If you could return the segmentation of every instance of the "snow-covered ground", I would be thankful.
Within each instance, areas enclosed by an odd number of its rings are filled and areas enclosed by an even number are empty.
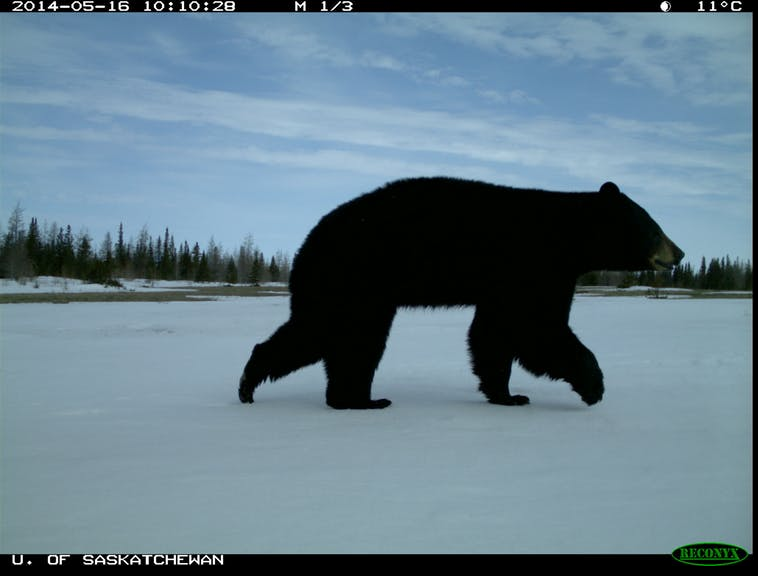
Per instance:
[[[186,290],[190,291],[199,288],[225,286],[225,283],[197,282],[182,280],[117,279],[121,286],[110,286],[74,279],[50,276],[41,276],[19,280],[0,278],[0,294],[97,293],[103,293],[123,291],[138,292],[146,292]],[[667,298],[687,298],[697,294],[715,297],[727,296],[752,297],[752,291],[698,291],[681,288],[654,288],[646,286],[635,285],[627,288],[619,288],[611,286],[579,286],[578,290],[583,296],[596,295],[617,295],[621,294],[636,295],[655,290]],[[264,282],[263,286],[287,288],[287,282]]]
[[[529,395],[533,403],[518,408],[486,404],[468,367],[465,340],[471,309],[402,311],[398,316],[374,384],[375,395],[395,401],[389,409],[377,411],[333,411],[324,405],[325,378],[319,365],[260,388],[254,405],[240,405],[236,396],[237,379],[253,344],[267,337],[288,315],[287,298],[224,299],[214,302],[40,304],[0,305],[2,408],[1,553],[179,552],[228,553],[293,552],[668,553],[685,544],[707,541],[726,542],[752,550],[752,300],[711,300],[577,297],[572,313],[572,327],[597,356],[606,378],[606,396],[600,404],[587,408],[565,383],[539,379],[515,369],[512,391]]]
[[[190,289],[196,287],[219,286],[223,283],[197,283],[189,281],[171,281],[136,279],[120,279],[121,287],[92,283],[81,280],[48,276],[40,276],[19,281],[8,279],[0,279],[0,294],[47,293],[94,293],[120,291],[124,290],[142,292],[165,290],[175,290]]]

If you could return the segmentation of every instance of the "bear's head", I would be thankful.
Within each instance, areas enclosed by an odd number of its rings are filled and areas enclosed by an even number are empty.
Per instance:
[[[597,200],[601,207],[598,216],[595,241],[599,243],[599,251],[603,253],[603,269],[614,270],[670,270],[682,260],[684,252],[673,243],[645,210],[620,191],[617,185],[611,182],[605,182],[597,194]]]

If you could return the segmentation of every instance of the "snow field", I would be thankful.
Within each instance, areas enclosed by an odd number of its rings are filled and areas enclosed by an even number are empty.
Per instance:
[[[253,344],[268,337],[288,315],[288,298],[228,298],[213,302],[41,304],[0,305],[0,371],[2,414],[1,553],[252,553],[279,552],[669,553],[678,546],[701,541],[728,542],[752,550],[752,300],[666,300],[578,297],[572,311],[572,328],[597,357],[606,377],[604,401],[588,408],[566,383],[537,378],[515,368],[511,392],[530,395],[532,404],[520,408],[486,404],[469,369],[465,339],[472,309],[400,311],[374,382],[374,396],[393,399],[390,409],[375,411],[334,411],[324,405],[325,377],[319,364],[259,388],[254,405],[241,405],[236,398],[236,383]]]

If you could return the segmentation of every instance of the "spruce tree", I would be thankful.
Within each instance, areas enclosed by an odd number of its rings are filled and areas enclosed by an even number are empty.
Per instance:
[[[128,259],[128,253],[127,248],[124,242],[123,227],[123,223],[119,224],[117,240],[115,251],[115,256],[117,272],[120,275],[124,275],[127,267]]]
[[[43,259],[42,242],[38,225],[37,220],[34,216],[31,220],[26,238],[26,254],[31,263],[33,272],[36,275],[44,274],[44,266]]]
[[[201,256],[201,251],[199,245],[200,244],[196,242],[194,245],[191,253],[192,257],[193,266],[198,266],[200,262]]]
[[[256,250],[254,256],[248,280],[250,284],[257,285],[262,281],[262,277],[264,265],[263,254]]]
[[[233,258],[229,257],[225,273],[224,281],[228,284],[237,284],[238,278],[237,268]]]
[[[185,241],[180,250],[178,265],[178,271],[179,279],[184,280],[189,280],[193,278],[193,264],[192,255],[190,251],[188,243]]]
[[[701,289],[706,288],[707,276],[707,272],[705,255],[701,258],[701,263],[697,277],[697,287]]]
[[[145,270],[144,274],[146,279],[152,281],[155,277],[156,267],[156,263],[155,252],[153,242],[151,237],[147,246],[147,251],[145,263]],[[160,237],[158,240],[160,241]]]
[[[270,281],[274,282],[278,282],[280,277],[280,269],[274,257],[272,256],[270,264],[268,269]]]
[[[3,239],[0,248],[0,274],[16,279],[32,275],[33,269],[27,255],[27,244],[25,240],[25,234],[23,222],[23,210],[18,202],[8,221],[8,230]]]
[[[210,273],[208,263],[208,259],[205,252],[202,252],[198,260],[197,270],[195,276],[195,282],[206,282],[210,281]]]
[[[705,285],[706,289],[715,290],[720,289],[723,281],[723,269],[719,259],[713,258],[709,264],[706,274],[706,280]]]
[[[133,259],[133,266],[135,277],[148,278],[148,249],[151,244],[151,239],[146,226],[143,226],[138,236],[134,250]]]
[[[92,251],[91,240],[86,231],[82,230],[76,240],[76,253],[75,257],[76,261],[76,278],[85,280],[91,279],[91,267]]]

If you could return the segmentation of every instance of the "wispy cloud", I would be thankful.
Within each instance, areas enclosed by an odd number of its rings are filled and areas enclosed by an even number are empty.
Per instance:
[[[0,125],[0,136],[17,138],[30,140],[47,141],[102,142],[109,142],[111,139],[111,135],[103,131],[90,128],[84,129],[78,129],[74,128],[64,129],[38,125],[34,126],[15,127],[6,125]]]
[[[393,72],[417,84],[433,87],[476,88],[480,83],[466,77],[465,73],[454,70],[452,66],[438,61],[431,61],[419,56],[408,55],[404,58],[398,58],[380,47],[356,49],[352,44],[345,42],[343,38],[337,39],[324,32],[317,33],[290,19],[281,20],[277,19],[273,22],[262,23],[254,20],[236,20],[235,25],[253,45],[262,45],[273,49],[290,62],[295,61],[302,65],[306,64],[310,67],[327,66],[343,69],[348,68],[370,70],[381,70]],[[524,97],[508,97],[507,102],[521,104],[533,101],[522,91],[513,90],[514,96],[517,92]],[[379,40],[384,39],[380,44],[387,44],[387,38],[382,27],[374,30]]]
[[[492,89],[483,89],[478,91],[478,94],[484,98],[491,101],[502,104],[509,103],[521,105],[532,104],[539,104],[539,100],[522,90],[515,89],[508,92]]]
[[[360,65],[365,67],[379,69],[389,70],[397,72],[403,72],[408,69],[408,65],[400,60],[394,57],[384,53],[372,50],[368,50],[361,53],[358,61]]]
[[[260,98],[221,91],[195,90],[143,79],[115,79],[105,84],[88,84],[67,92],[39,90],[32,92],[16,89],[3,93],[5,101],[54,105],[79,114],[96,112],[104,116],[194,127],[206,135],[197,141],[205,145],[216,129],[229,133],[254,137],[274,137],[283,141],[310,142],[310,152],[265,152],[263,146],[240,145],[238,154],[233,154],[228,145],[220,146],[229,157],[260,162],[272,161],[305,167],[321,166],[333,169],[378,172],[366,158],[393,160],[395,168],[420,172],[431,164],[443,166],[442,162],[422,160],[423,155],[437,154],[453,160],[452,165],[483,164],[535,166],[573,175],[577,180],[593,182],[603,175],[639,178],[640,173],[683,171],[692,174],[738,172],[744,155],[738,152],[749,135],[716,133],[686,122],[650,122],[597,114],[579,121],[547,117],[524,119],[514,115],[482,115],[418,110],[414,108],[334,105],[322,102]],[[26,128],[22,136],[33,139],[98,138],[97,131],[76,129],[67,134],[63,129]],[[701,194],[697,182],[689,181],[676,192],[687,196]],[[397,160],[410,154],[421,155],[414,170],[414,160]]]
[[[313,31],[305,24],[289,18],[277,18],[270,20],[266,20],[255,18],[247,19],[235,19],[233,25],[242,34],[242,38],[249,42],[251,48],[255,49],[256,45],[275,50],[278,54],[287,58],[299,61],[308,61],[312,63],[327,63],[334,66],[350,66],[355,64],[356,60],[350,51],[340,47],[323,35]]]
[[[173,60],[178,61],[191,57],[192,51],[185,41],[180,39],[175,35],[161,29],[156,28],[149,32],[150,41],[156,52],[164,56]]]
[[[653,14],[588,16],[572,15],[541,19],[519,14],[460,14],[453,18],[438,14],[399,14],[386,18],[384,27],[387,32],[401,35],[430,34],[442,36],[458,44],[522,59],[548,59],[557,63],[584,62],[601,65],[611,79],[619,83],[647,86],[663,94],[682,93],[694,103],[702,105],[731,105],[749,101],[751,81],[747,70],[752,68],[752,20],[748,18],[737,20],[720,19],[717,23],[696,14],[661,15]],[[722,86],[722,90],[713,92],[714,86]],[[735,50],[735,46],[744,46],[744,50]]]

